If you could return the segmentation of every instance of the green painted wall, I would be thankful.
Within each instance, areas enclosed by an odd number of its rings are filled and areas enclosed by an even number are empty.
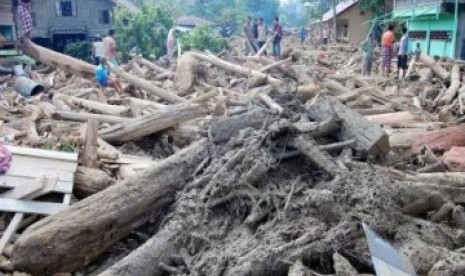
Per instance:
[[[410,39],[410,50],[412,50],[416,47],[416,43],[420,41],[422,52],[428,53],[430,55],[436,55],[444,57],[449,57],[453,58],[455,54],[455,45],[452,44],[452,38],[454,26],[454,16],[446,14],[442,14],[438,17],[418,18],[408,20],[408,29],[411,31],[426,31],[427,35],[426,39]],[[450,31],[451,38],[447,40],[439,40],[429,39],[430,31]]]

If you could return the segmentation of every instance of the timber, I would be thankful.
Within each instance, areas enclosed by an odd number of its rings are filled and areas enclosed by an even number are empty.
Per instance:
[[[47,275],[56,273],[72,271],[88,264],[115,243],[129,234],[132,230],[146,222],[154,214],[160,214],[174,202],[176,193],[186,185],[191,178],[196,167],[206,158],[208,152],[206,140],[200,141],[149,168],[136,179],[130,179],[126,181],[120,181],[101,192],[87,198],[54,215],[48,217],[32,225],[16,241],[12,259],[14,269],[36,275]]]
[[[197,118],[206,114],[206,110],[197,104],[181,104],[179,105],[174,105],[145,116],[131,120],[130,122],[124,123],[108,129],[101,130],[99,133],[102,139],[107,141],[122,142],[140,138],[174,126],[181,123]]]
[[[373,124],[356,112],[352,110],[334,98],[329,96],[319,98],[314,104],[310,105],[307,109],[310,117],[315,120],[320,122],[330,120],[336,117],[340,119],[341,123],[341,129],[336,136],[342,141],[355,139],[356,143],[354,149],[363,154],[371,154],[375,156],[382,156],[389,152],[390,148],[389,143],[389,137],[383,129]]]
[[[446,70],[431,57],[423,53],[420,56],[420,60],[431,69],[434,73],[436,75],[442,79],[447,79],[450,77],[450,73]]]

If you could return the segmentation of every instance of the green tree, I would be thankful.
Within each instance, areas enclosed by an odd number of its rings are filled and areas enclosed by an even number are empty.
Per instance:
[[[211,27],[207,26],[199,26],[192,31],[181,34],[180,39],[184,51],[189,50],[208,50],[215,53],[219,52],[226,47],[226,40],[219,36]]]
[[[136,46],[144,56],[154,55],[159,57],[165,54],[165,43],[169,29],[173,26],[172,11],[163,6],[155,5],[149,0],[144,0],[141,4],[141,12],[133,14],[124,9],[117,9],[115,13],[115,21],[116,39],[119,51],[123,59],[128,59],[130,49]]]
[[[244,0],[244,7],[246,13],[255,17],[262,17],[268,25],[273,22],[274,17],[279,16],[279,12],[280,2],[279,0]]]
[[[375,15],[383,15],[386,11],[386,6],[385,8],[386,1],[384,0],[360,0],[358,3],[360,10],[364,11],[365,12],[371,12]]]

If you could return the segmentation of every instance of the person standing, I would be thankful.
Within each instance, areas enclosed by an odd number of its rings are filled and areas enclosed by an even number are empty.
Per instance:
[[[398,55],[398,67],[399,79],[404,78],[408,67],[408,45],[409,43],[408,32],[406,28],[402,28],[402,37],[400,41]],[[401,73],[401,69],[402,71],[402,76]]]
[[[92,45],[92,57],[95,65],[100,65],[100,61],[105,55],[105,50],[104,45],[102,41],[101,35],[97,35],[96,38],[95,42]]]
[[[254,19],[253,28],[253,37],[255,41],[258,41],[258,30],[259,22],[258,18],[256,18]]]
[[[251,18],[250,16],[245,19],[243,29],[245,36],[245,55],[249,55],[251,53],[256,53],[257,51],[257,46],[254,39],[253,32],[253,27],[251,22]]]
[[[362,75],[371,75],[372,71],[373,61],[373,55],[374,49],[376,45],[375,37],[373,33],[371,33],[368,38],[364,43],[362,47],[363,56],[363,60]]]
[[[116,42],[114,38],[115,34],[115,30],[114,29],[110,29],[107,35],[103,40],[105,55],[107,62],[114,66],[118,66],[117,57],[117,51]]]
[[[33,23],[32,14],[31,16],[32,8],[32,4],[30,0],[19,0],[17,11],[19,24],[20,22],[21,37],[25,38],[29,40],[32,38]]]
[[[299,34],[301,41],[301,42],[302,47],[304,43],[307,36],[308,32],[305,28],[306,27],[302,27],[299,33]]]
[[[391,63],[394,49],[393,48],[394,43],[395,39],[394,31],[394,27],[393,25],[389,25],[387,31],[382,35],[381,44],[382,71],[384,76],[389,77],[389,76],[391,72]]]
[[[267,31],[266,26],[264,22],[263,18],[260,18],[258,24],[258,36],[257,38],[259,51],[266,43],[267,39]],[[266,52],[265,50],[265,54],[266,56]]]
[[[275,16],[273,32],[274,33],[273,46],[273,55],[275,58],[279,58],[281,55],[281,42],[283,35],[283,30],[281,24],[280,26],[279,18]]]
[[[173,26],[169,31],[167,37],[166,48],[167,46],[167,56],[170,61],[171,61],[175,52],[176,46],[175,29]]]
[[[322,41],[323,45],[327,45],[329,41],[329,30],[327,26],[325,26],[322,32]]]

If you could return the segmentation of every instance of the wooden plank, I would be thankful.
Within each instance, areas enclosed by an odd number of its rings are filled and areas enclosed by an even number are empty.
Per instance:
[[[65,181],[73,181],[72,174],[69,174],[75,172],[77,168],[77,163],[58,162],[50,159],[45,159],[41,160],[36,158],[32,158],[23,156],[13,156],[13,161],[10,169],[8,170],[7,175],[18,176],[32,177],[33,178],[46,176],[47,177],[56,177],[60,180]]]
[[[25,214],[23,213],[16,213],[13,217],[4,233],[3,234],[1,239],[0,240],[0,255],[4,253],[3,252],[6,246],[7,246],[21,224],[24,218]]]
[[[34,177],[28,177],[9,175],[2,175],[4,176],[0,176],[0,188],[8,188],[13,189],[13,188],[25,185],[25,186],[30,185],[30,183],[34,181]],[[55,183],[57,184],[54,186],[53,192],[60,193],[72,193],[73,187],[73,181],[65,181],[59,180]]]
[[[67,207],[67,205],[60,203],[41,202],[26,200],[9,199],[1,198],[0,201],[0,211],[8,212],[38,214],[44,215],[48,215],[57,213],[61,211]]]
[[[36,193],[44,188],[45,183],[45,179],[39,179],[41,180],[36,180],[32,181],[27,185],[19,185],[16,187],[12,189],[1,194],[0,193],[0,198],[5,198],[20,199],[28,197]]]
[[[12,146],[7,145],[8,150],[14,155],[23,155],[31,157],[34,157],[42,159],[50,159],[58,161],[62,161],[75,162],[77,163],[78,157],[78,153],[70,153],[55,151],[45,150],[32,148]]]

